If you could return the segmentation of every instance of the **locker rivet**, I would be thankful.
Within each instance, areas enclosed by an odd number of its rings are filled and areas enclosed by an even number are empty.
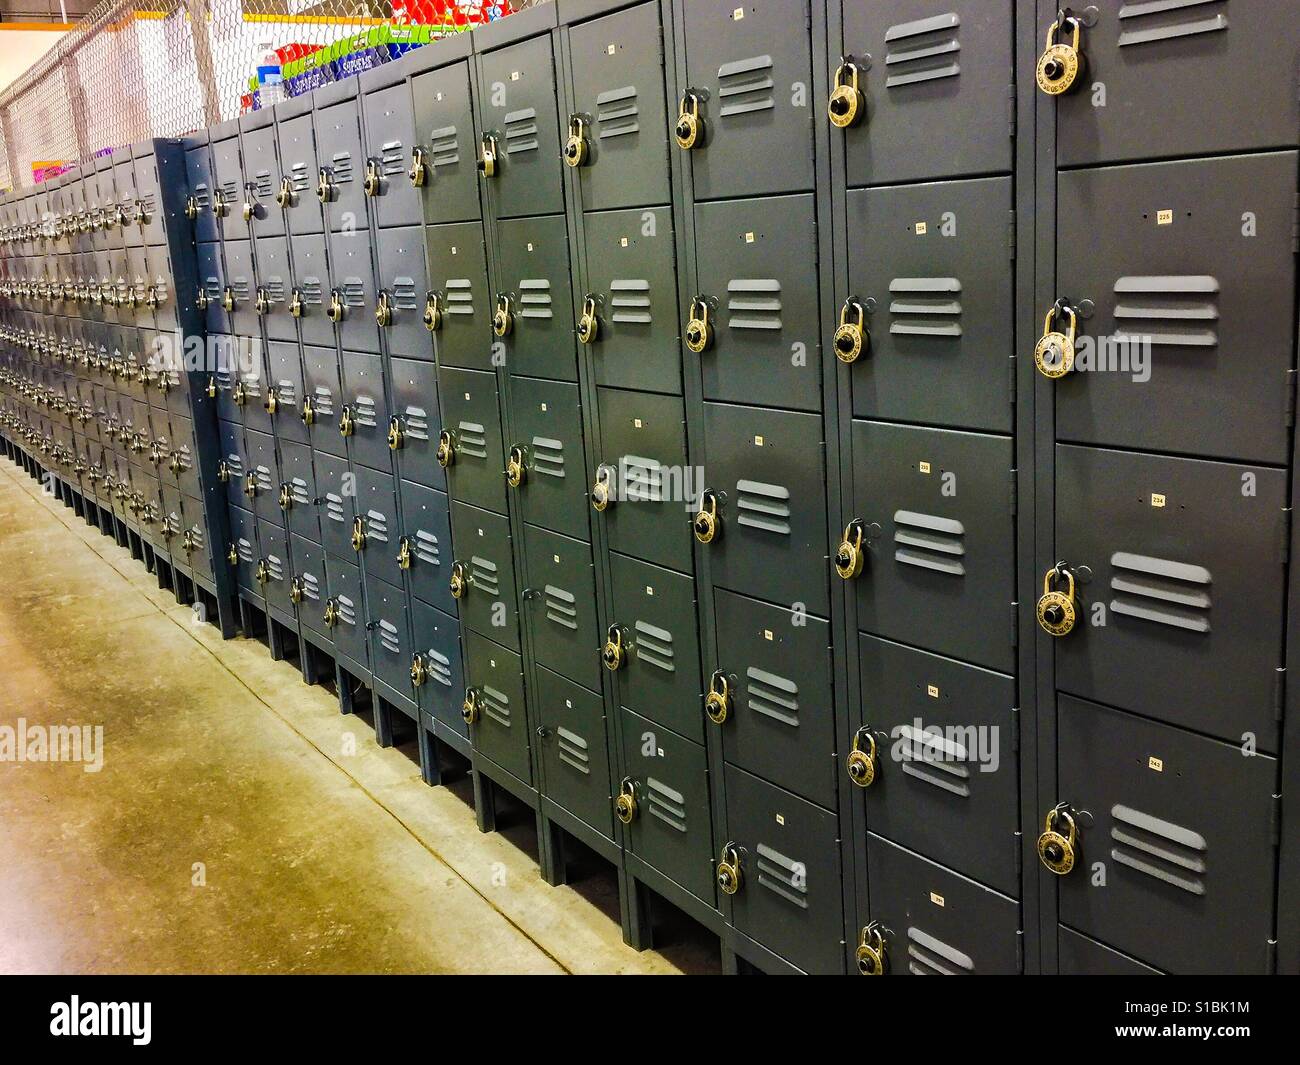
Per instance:
[[[846,300],[840,312],[839,323],[834,335],[833,342],[837,358],[843,363],[850,364],[856,361],[869,346],[869,333],[864,329],[865,313],[862,304],[854,298]]]
[[[1081,22],[1077,17],[1067,16],[1062,20],[1054,21],[1047,31],[1045,47],[1036,67],[1036,80],[1039,88],[1048,95],[1055,96],[1068,92],[1077,84],[1086,67],[1086,60],[1080,49]],[[1072,42],[1068,45],[1061,42],[1059,38],[1061,29],[1072,29]]]
[[[873,921],[862,929],[855,957],[859,975],[885,975],[887,964],[887,956],[886,947],[882,931],[878,923]]]
[[[705,710],[707,715],[712,722],[719,725],[724,724],[728,717],[733,701],[730,679],[724,671],[719,669],[714,671],[710,679],[709,688],[705,700]]]
[[[846,770],[851,780],[855,785],[865,788],[874,783],[878,770],[878,750],[875,738],[869,728],[863,726],[853,736],[851,749],[846,762]]]
[[[736,845],[729,841],[723,846],[716,871],[716,878],[719,889],[725,894],[734,895],[741,889],[743,878],[739,854]]]
[[[625,825],[631,824],[637,814],[638,809],[634,783],[630,777],[625,777],[621,782],[620,791],[615,800],[615,812],[620,822]]]
[[[859,87],[859,66],[850,58],[845,58],[833,74],[833,90],[828,101],[828,113],[831,123],[839,128],[847,128],[857,124],[864,110],[864,99]]]
[[[1066,875],[1074,868],[1078,843],[1077,825],[1066,803],[1061,803],[1047,813],[1044,829],[1037,842],[1037,852],[1044,866],[1056,875]]]

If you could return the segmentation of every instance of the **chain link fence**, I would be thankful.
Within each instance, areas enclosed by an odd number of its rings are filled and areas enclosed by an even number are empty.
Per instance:
[[[348,76],[427,41],[464,30],[547,0],[128,0],[106,0],[92,10],[43,57],[0,95],[0,189],[31,185],[79,160],[149,137],[175,136],[222,121],[329,80]]]

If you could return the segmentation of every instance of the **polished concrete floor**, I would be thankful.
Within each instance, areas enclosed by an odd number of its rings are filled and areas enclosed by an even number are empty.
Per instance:
[[[339,715],[337,701],[323,688],[306,686],[292,665],[273,662],[260,642],[222,641],[213,626],[199,624],[124,550],[63,507],[8,460],[0,458],[0,726],[102,725],[103,765],[98,773],[76,763],[0,761],[0,972],[120,972],[665,973],[714,969],[717,941],[687,929],[660,952],[635,953],[621,943],[614,872],[599,862],[573,887],[550,888],[539,877],[531,814],[490,835],[477,832],[467,782],[431,789],[421,782],[413,744],[381,751],[364,719]]]

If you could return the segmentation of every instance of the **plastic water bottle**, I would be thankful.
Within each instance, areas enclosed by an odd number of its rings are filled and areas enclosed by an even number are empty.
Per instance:
[[[282,80],[282,71],[279,57],[268,42],[257,68],[258,96],[260,107],[272,106],[285,98]]]

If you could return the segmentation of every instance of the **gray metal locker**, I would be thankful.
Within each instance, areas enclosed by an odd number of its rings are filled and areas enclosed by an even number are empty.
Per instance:
[[[327,314],[329,306],[331,281],[327,265],[326,242],[323,234],[297,236],[293,237],[292,260],[292,282],[289,295],[291,315],[296,309],[301,341],[304,345],[333,346],[335,342],[334,326]]]
[[[309,442],[309,432],[301,417],[303,390],[303,378],[299,345],[295,342],[272,341],[266,345],[267,379],[265,403],[273,408],[270,415],[278,440],[283,441],[290,440],[305,444]]]
[[[328,597],[325,554],[323,548],[311,539],[291,532],[289,538],[291,558],[292,579],[291,594],[297,596],[295,607],[300,625],[305,626],[318,638],[327,641],[331,647],[333,640],[330,627],[326,625],[323,615],[325,602]]]
[[[535,661],[597,693],[601,688],[601,660],[598,651],[603,640],[597,615],[596,579],[590,543],[533,526],[525,526],[524,618],[530,634],[531,653]]]
[[[291,534],[319,542],[321,538],[319,512],[317,502],[318,492],[311,452],[309,446],[281,438],[278,442],[281,480],[276,493],[276,501],[283,514],[283,521]]]
[[[378,470],[388,471],[391,467],[387,441],[390,419],[382,370],[382,359],[378,353],[345,350],[340,359],[343,401],[336,424],[338,434],[346,439],[349,457],[354,464],[359,463]]]
[[[396,451],[398,472],[404,478],[439,489],[445,489],[445,474],[436,457],[441,422],[438,405],[437,373],[433,362],[392,357],[389,362],[389,381],[392,399],[388,441],[390,449]]]
[[[468,729],[461,710],[466,688],[460,637],[460,626],[456,619],[417,599],[409,604],[412,630],[413,668],[418,657],[419,667],[414,677],[416,700],[422,712],[434,720],[426,722],[426,727],[433,727],[433,723],[458,735],[468,738]]]
[[[379,352],[379,330],[374,312],[377,305],[376,287],[371,258],[371,248],[367,229],[354,231],[330,232],[329,239],[330,292],[327,298],[327,318],[332,312],[336,338],[345,350]]]
[[[431,226],[480,217],[479,181],[476,168],[478,153],[473,118],[468,64],[464,61],[414,76],[411,81],[417,147],[422,151],[426,167],[421,193],[425,222]]]
[[[343,657],[345,667],[368,671],[368,646],[361,573],[358,567],[340,558],[330,551],[325,562],[328,596],[322,609],[322,618],[329,631],[338,655]]]
[[[251,242],[226,239],[222,245],[226,278],[226,283],[223,295],[223,306],[228,313],[231,333],[243,337],[260,336],[260,325],[255,306],[255,282]]]
[[[453,557],[450,524],[449,502],[446,493],[403,479],[399,486],[401,517],[401,536],[397,545],[401,567],[406,570],[410,591],[416,597],[453,616],[458,612],[449,585]]]
[[[612,838],[612,808],[603,700],[600,696],[544,667],[536,669],[537,682],[533,708],[537,725],[545,793],[550,799],[606,837]]]
[[[343,230],[364,230],[367,216],[364,190],[365,160],[360,137],[358,100],[354,96],[322,107],[318,98],[314,119],[316,158],[318,166],[317,184],[324,210],[328,230],[336,233]],[[355,84],[339,90],[355,92]]]
[[[261,587],[268,608],[275,608],[287,615],[294,615],[294,605],[291,598],[292,575],[286,531],[277,521],[258,520],[259,559],[254,573]]]
[[[564,216],[503,220],[497,224],[498,273],[502,287],[494,296],[492,323],[509,374],[569,381],[577,381],[574,333],[575,318],[571,293],[569,254]]]
[[[313,450],[340,457],[346,456],[346,439],[339,433],[338,420],[343,403],[340,379],[340,363],[334,348],[304,344],[302,348],[303,382],[304,396],[303,407],[299,414],[300,420],[307,419],[308,436]]]
[[[322,205],[315,191],[319,178],[313,128],[313,117],[310,111],[311,97],[304,100],[289,100],[277,106],[281,181],[277,192],[281,209],[286,217],[287,231],[292,236],[321,233],[323,229]]]
[[[440,366],[438,376],[443,425],[439,461],[444,462],[448,491],[452,498],[505,513],[506,507],[505,458],[503,453],[496,377],[491,373]]]
[[[530,757],[531,738],[525,705],[522,660],[518,654],[473,631],[466,631],[464,637],[466,691],[465,703],[474,707],[475,720],[471,723],[470,734],[475,751],[528,784],[532,781]]]
[[[344,459],[317,451],[312,455],[319,497],[322,501],[319,511],[322,544],[331,554],[356,566],[355,555],[351,540],[356,514],[356,475]]]
[[[494,310],[487,274],[487,265],[482,223],[477,222],[429,226],[424,229],[430,290],[424,298],[432,313],[430,321],[439,366],[454,366],[493,371],[493,344],[486,342]]]
[[[260,300],[260,310],[268,340],[297,341],[298,335],[296,322],[289,309],[289,302],[293,285],[293,273],[290,266],[288,238],[258,235],[257,242],[256,282],[257,287],[255,300]]]
[[[365,575],[367,627],[369,631],[371,663],[375,678],[414,702],[414,695],[410,673],[414,650],[405,606],[405,596],[401,590],[376,577],[367,568]]]
[[[517,588],[508,519],[501,514],[471,506],[453,494],[451,500],[451,530],[455,559],[448,574],[448,581],[453,593],[458,599],[460,619],[465,626],[517,651],[520,647]]]
[[[274,437],[268,433],[246,428],[244,434],[245,460],[246,464],[243,488],[244,499],[242,505],[256,514],[258,518],[279,523],[281,519],[278,496],[281,481]]]
[[[379,74],[369,74],[361,79],[364,92],[362,104],[366,145],[365,167],[368,193],[373,201],[376,224],[381,227],[419,225],[422,220],[422,207],[419,191],[409,178],[414,129],[411,92],[404,78],[370,92],[370,87],[376,78],[392,82],[395,71],[380,70]]]
[[[582,539],[590,538],[588,490],[589,484],[585,468],[582,431],[582,413],[578,387],[572,384],[519,378],[514,382],[510,403],[510,423],[514,436],[507,450],[507,482],[513,490],[524,521]]]
[[[352,544],[367,580],[378,578],[390,585],[401,586],[403,582],[398,557],[400,533],[396,484],[392,474],[355,465],[356,507]]]
[[[242,119],[243,196],[238,207],[241,217],[251,233],[255,233],[258,238],[283,235],[286,231],[283,212],[276,202],[280,167],[276,152],[277,132],[270,115],[263,116],[254,111]],[[258,121],[265,121],[261,128],[253,129],[247,128]]]
[[[375,314],[385,316],[380,330],[387,339],[387,349],[390,355],[433,361],[434,344],[425,322],[430,287],[425,267],[423,232],[417,225],[380,230],[376,236],[375,249],[378,274],[378,299],[381,303]]]

